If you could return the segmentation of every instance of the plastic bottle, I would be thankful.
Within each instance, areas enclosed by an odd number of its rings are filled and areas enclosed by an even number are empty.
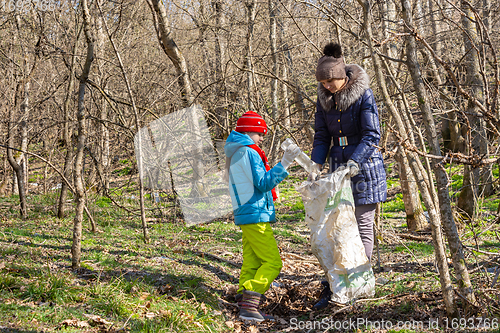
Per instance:
[[[301,151],[294,160],[305,169],[309,173],[313,171],[313,167],[316,163],[311,160],[305,153]],[[292,139],[288,138],[282,142],[281,147],[283,150],[287,150],[286,149],[289,145],[294,143]]]

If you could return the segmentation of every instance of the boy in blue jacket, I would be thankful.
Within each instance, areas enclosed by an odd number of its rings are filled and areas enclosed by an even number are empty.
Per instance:
[[[260,148],[264,136],[267,132],[267,126],[263,118],[253,111],[248,111],[238,119],[236,129],[228,137],[224,148],[225,152],[229,177],[229,186],[233,209],[235,222],[242,229],[243,261],[240,276],[238,294],[242,294],[240,303],[241,307],[239,317],[245,320],[251,320],[260,322],[266,319],[275,320],[272,316],[263,314],[259,309],[264,294],[269,288],[271,283],[278,275],[282,267],[282,262],[270,223],[275,221],[275,210],[273,200],[277,199],[274,187],[288,176],[287,169],[300,152],[298,146],[294,144],[287,147],[281,162],[270,168],[266,155]]]

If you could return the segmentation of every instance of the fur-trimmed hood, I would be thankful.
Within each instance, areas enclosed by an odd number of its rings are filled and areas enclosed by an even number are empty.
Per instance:
[[[345,66],[346,73],[349,79],[345,87],[341,90],[333,94],[325,88],[323,87],[322,83],[318,82],[318,99],[323,109],[327,112],[329,111],[337,104],[338,109],[343,111],[347,109],[362,96],[369,87],[370,79],[365,70],[357,64],[349,64]],[[335,101],[332,99],[335,98]]]

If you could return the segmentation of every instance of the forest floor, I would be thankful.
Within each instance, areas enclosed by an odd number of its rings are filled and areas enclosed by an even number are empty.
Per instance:
[[[16,196],[0,198],[0,332],[298,332],[465,332],[500,331],[500,283],[497,279],[500,272],[500,225],[495,214],[499,195],[484,200],[480,219],[460,229],[462,241],[467,247],[465,253],[478,304],[466,309],[459,294],[455,293],[461,318],[447,319],[435,265],[430,231],[409,234],[399,196],[384,204],[377,246],[374,251],[373,267],[377,283],[374,298],[358,300],[350,305],[332,304],[322,311],[311,311],[321,291],[320,282],[324,277],[321,267],[311,251],[309,240],[309,230],[305,222],[302,200],[295,188],[306,176],[295,166],[291,174],[281,186],[281,202],[276,203],[278,221],[273,226],[284,264],[282,271],[268,292],[263,310],[275,316],[276,321],[253,324],[240,321],[234,297],[241,265],[241,230],[234,225],[231,216],[214,222],[188,227],[184,225],[175,208],[166,208],[171,202],[158,205],[148,202],[149,230],[150,242],[145,245],[137,213],[137,199],[123,190],[115,199],[134,213],[115,207],[108,198],[89,193],[89,206],[98,226],[98,232],[91,233],[86,219],[82,245],[82,264],[79,270],[71,270],[72,214],[63,219],[54,218],[54,209],[58,196],[57,189],[41,195],[33,191],[29,196],[29,219],[21,220],[18,216],[18,200]],[[454,282],[454,271],[450,261],[450,273]],[[67,209],[72,210],[71,198]]]

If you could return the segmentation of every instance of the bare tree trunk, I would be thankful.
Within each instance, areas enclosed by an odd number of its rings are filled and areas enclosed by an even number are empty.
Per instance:
[[[271,115],[273,119],[277,119],[278,107],[278,68],[277,45],[277,37],[276,32],[277,28],[276,17],[276,5],[275,0],[268,0],[270,20],[269,29],[269,34],[270,48],[272,63],[272,73],[273,77],[271,80],[271,94],[272,110]]]
[[[138,131],[141,127],[140,126],[139,112],[136,106],[135,100],[128,77],[119,52],[114,42],[110,33],[103,13],[100,6],[99,2],[97,2],[105,29],[116,56],[118,60],[119,64],[124,80],[126,84],[127,90],[131,103],[134,114],[135,125]],[[144,187],[143,182],[139,178],[140,204],[141,218],[143,233],[144,242],[149,243],[149,238],[147,228],[147,224],[146,220],[144,202]],[[142,150],[141,135],[139,135],[139,148],[139,153],[137,157],[139,168],[139,170],[142,170],[143,157]]]
[[[475,298],[466,265],[462,246],[453,217],[449,193],[448,176],[443,166],[433,160],[432,163],[436,179],[438,190],[439,206],[441,214],[441,218],[447,238],[459,287],[460,293],[471,302],[475,304]],[[416,41],[413,35],[406,36],[407,53],[407,65],[412,78],[420,109],[422,113],[427,136],[427,143],[432,154],[437,156],[441,156],[441,152],[436,131],[436,128],[432,112],[430,108],[428,96],[422,78],[419,64],[417,60],[417,55]],[[402,0],[402,11],[406,29],[410,31],[413,29],[411,10],[411,5],[409,0]],[[445,256],[443,259],[447,265]]]
[[[400,181],[405,208],[408,230],[413,232],[422,230],[427,227],[427,219],[424,213],[420,199],[417,185],[413,174],[406,158],[404,151],[398,149],[395,156],[398,163],[398,168],[400,177]],[[382,4],[382,14],[384,18],[382,21],[382,29],[384,33],[384,38],[389,38],[388,29],[395,30],[396,14],[395,5],[393,1],[384,1]],[[383,46],[383,50],[389,57],[393,58],[397,57],[397,50],[394,43],[390,43]],[[399,131],[405,131],[414,145],[414,138],[406,126]],[[398,96],[396,100],[397,105],[399,105],[399,109],[403,109],[403,105],[402,96]],[[390,84],[390,77],[385,82]],[[409,123],[406,120],[404,124]],[[402,114],[404,118],[405,113]],[[397,89],[392,90],[397,91]]]
[[[65,98],[63,105],[64,120],[63,129],[63,137],[64,147],[66,150],[65,160],[63,172],[65,178],[69,180],[71,172],[71,162],[73,157],[74,149],[71,139],[73,130],[73,126],[70,125],[70,115],[71,109],[70,105],[74,91],[74,79],[76,56],[79,34],[78,33],[72,50],[70,68],[68,81],[68,85]],[[67,198],[68,184],[62,180],[61,185],[61,190],[59,198],[57,213],[58,218],[64,218],[65,214],[65,205]]]
[[[476,48],[480,43],[474,23],[474,15],[467,1],[462,1],[462,10],[465,15],[462,16],[462,24],[464,31],[463,35],[466,54],[465,58],[466,64],[466,79],[470,86],[471,95],[479,101],[484,101],[484,87],[480,75],[481,70],[479,60],[479,54]],[[483,194],[489,196],[492,191],[492,179],[491,168],[472,168],[465,166],[464,186],[458,202],[458,207],[471,219],[475,218],[478,200]],[[473,103],[470,100],[467,107],[467,114],[471,125],[471,129],[467,138],[471,144],[472,151],[466,152],[469,154],[488,155],[488,144],[487,140],[486,123],[483,117],[479,117],[478,107]],[[481,180],[486,183],[490,186],[481,186]]]
[[[0,181],[0,197],[6,196],[8,193],[8,181],[7,170],[8,156],[4,156],[3,159],[3,179],[1,183]],[[7,128],[5,132],[7,135],[7,136],[8,138],[9,128]],[[8,139],[7,137],[7,140],[3,140],[8,142]],[[10,115],[9,118],[10,120]]]
[[[493,175],[492,164],[487,164],[489,165],[484,166],[480,172],[481,182],[480,191],[482,196],[487,197],[493,194],[495,190],[493,186]],[[487,125],[485,120],[481,116],[480,121],[480,152],[481,156],[488,156],[490,152],[489,151],[488,140]],[[484,29],[486,29],[488,33],[491,33],[491,25],[490,21],[491,11],[491,0],[483,0],[483,8],[482,12],[483,16]],[[486,44],[486,42],[482,41],[477,41],[482,44]],[[480,25],[475,18],[476,26]],[[482,56],[485,58],[487,57],[481,51]],[[492,109],[492,113],[495,114],[494,106]],[[486,72],[486,68],[483,67],[483,71]],[[484,31],[482,35],[485,35]],[[469,70],[471,69],[467,67]]]
[[[282,41],[283,39],[282,47],[284,59],[284,63],[283,67],[287,74],[282,77],[285,82],[288,78],[293,84],[293,103],[298,115],[305,121],[309,119],[304,100],[304,95],[296,73],[294,70],[294,64],[293,59],[287,39],[285,36],[287,29],[286,20],[279,19],[279,30]],[[285,103],[285,121],[284,126],[289,129],[291,125],[290,114],[290,109],[288,105],[288,99],[286,96]],[[314,131],[311,125],[309,123],[305,125],[305,130],[311,145],[313,144]],[[286,3],[282,4],[286,6]]]
[[[91,29],[91,23],[88,5],[88,0],[81,0],[84,30],[87,43],[87,54],[86,59],[80,79],[79,88],[77,120],[78,118],[78,137],[74,173],[76,207],[73,230],[73,242],[71,251],[72,255],[72,268],[76,269],[80,267],[81,257],[82,226],[83,218],[83,213],[85,205],[85,190],[83,182],[83,168],[84,152],[86,141],[85,100],[84,102],[86,85],[94,56],[94,45],[95,39]]]
[[[27,208],[25,192],[24,173],[23,167],[17,162],[14,156],[13,149],[7,148],[8,161],[13,169],[16,177],[17,182],[16,182],[18,190],[20,202],[20,215],[24,220],[27,216]],[[9,147],[14,147],[14,135],[12,125],[10,125],[14,123],[13,114],[12,108],[9,108],[8,143]]]
[[[255,19],[256,13],[256,0],[246,0],[245,4],[247,8],[247,25],[248,27],[246,43],[247,52],[246,59],[247,80],[247,84],[248,96],[247,95],[248,109],[253,111],[255,107],[253,100],[253,92],[254,72],[252,58],[253,49],[252,46],[254,30]]]
[[[464,152],[464,139],[461,133],[461,130],[456,111],[451,111],[446,113],[446,118],[443,118],[442,122],[441,131],[445,148],[452,150],[454,152]],[[438,16],[438,10],[441,5],[441,0],[428,0],[428,5],[432,35],[430,44],[438,56],[442,56],[442,43],[439,35],[441,32],[441,25]],[[439,85],[442,84],[440,80]],[[442,88],[446,90],[446,87]],[[435,61],[433,61],[434,65]],[[438,71],[436,67],[437,73]]]
[[[463,152],[465,147],[465,140],[461,132],[461,128],[456,111],[449,111],[446,113],[446,117],[442,121],[441,132],[443,139],[445,148],[455,152]],[[442,31],[440,21],[438,18],[438,11],[441,6],[442,0],[428,0],[429,11],[432,36],[430,45],[438,56],[442,56],[442,41],[439,35]],[[446,101],[447,106],[451,104]],[[446,91],[446,87],[441,88]],[[454,109],[454,107],[450,107],[450,110]],[[436,67],[437,72],[439,72]],[[434,65],[435,61],[433,61]]]
[[[417,135],[421,147],[426,147],[425,140],[421,132],[419,127],[413,118],[411,113],[409,104],[403,91],[399,85],[390,66],[385,59],[381,57],[385,69],[391,79],[392,84],[400,93],[400,99],[395,101],[400,105],[394,110],[403,110],[400,117],[402,122],[401,126],[407,131],[406,133],[408,140],[412,145],[416,146],[415,134]],[[434,179],[431,170],[429,158],[424,158],[426,166],[425,167],[419,158],[414,158],[415,162],[424,178],[423,183],[427,184],[429,193],[431,194],[435,207],[439,207],[439,202],[435,187],[434,186]],[[416,173],[412,171],[414,176],[417,180]],[[397,71],[402,71],[399,67]]]
[[[278,23],[280,36],[283,41],[282,46],[284,61],[283,66],[286,70],[287,75],[283,75],[283,81],[286,81],[289,77],[288,81],[293,87],[293,105],[295,105],[296,113],[300,116],[302,121],[304,121],[304,128],[308,141],[312,145],[314,138],[314,130],[310,122],[311,119],[308,114],[306,106],[304,102],[305,94],[302,90],[299,79],[294,69],[294,63],[292,55],[289,45],[285,36],[287,29],[286,21],[279,18]],[[284,125],[286,128],[290,128],[291,122],[289,118],[290,110],[287,102],[285,106],[285,121]],[[281,5],[289,12],[287,8],[288,1],[280,1]]]
[[[433,77],[437,86],[442,86],[442,81],[441,76],[434,58],[430,56],[425,48],[423,48],[419,51],[421,51],[427,61],[429,62],[430,66],[429,75],[428,73],[429,79]],[[424,19],[426,16],[423,11],[422,6],[421,0],[414,0],[415,10],[415,15],[420,18],[415,22],[417,30],[424,34]]]
[[[218,106],[216,108],[216,113],[219,120],[217,138],[220,139],[225,140],[229,134],[229,110],[225,102],[227,98],[227,91],[224,76],[224,67],[226,56],[226,41],[224,31],[225,19],[224,14],[225,0],[216,0],[212,2],[215,12],[216,25],[214,30],[215,34],[215,78],[218,83],[218,93],[220,98],[224,101],[224,107]]]
[[[444,143],[444,147],[454,152],[465,152],[465,138],[463,137],[461,128],[458,117],[456,111],[447,112],[447,116],[443,120],[441,132],[443,139]]]
[[[287,29],[285,25],[287,23],[283,19],[281,14],[280,5],[284,6],[288,6],[288,1],[283,1],[283,0],[276,4],[276,18],[278,30],[278,38],[280,46],[281,63],[282,63],[281,69],[282,81],[283,81],[281,85],[282,89],[282,101],[283,99],[282,107],[283,111],[281,116],[284,120],[283,121],[283,125],[286,129],[291,127],[290,112],[289,95],[287,82],[289,78],[289,74],[292,70],[288,68],[288,57],[290,54],[288,47],[286,33]]]
[[[406,213],[407,227],[409,231],[414,232],[424,230],[427,226],[427,221],[420,200],[418,189],[412,172],[405,155],[401,148],[396,153],[395,158],[398,163],[399,172],[404,204]]]
[[[458,315],[454,300],[453,288],[449,274],[444,246],[442,239],[441,230],[440,219],[430,193],[429,189],[429,185],[425,183],[425,179],[422,175],[420,169],[417,165],[416,158],[413,153],[407,152],[407,156],[416,178],[426,206],[428,210],[431,220],[432,237],[435,249],[435,255],[438,266],[442,292],[447,312],[450,316],[454,316]],[[383,92],[384,100],[394,118],[396,124],[400,130],[403,143],[407,138],[407,136],[403,122],[392,101],[387,90],[379,59],[375,56],[372,39],[373,36],[371,26],[372,19],[371,14],[372,1],[368,1],[358,0],[358,3],[363,7],[364,19],[364,28],[366,32],[368,45],[372,56],[373,64],[379,86]]]
[[[23,62],[21,80],[17,85],[15,96],[14,107],[20,106],[20,117],[16,125],[13,129],[14,120],[14,113],[11,107],[9,110],[8,138],[9,147],[14,147],[14,140],[15,136],[14,131],[16,127],[21,139],[21,152],[16,153],[17,159],[12,150],[13,149],[7,149],[8,160],[14,172],[12,193],[19,195],[20,205],[20,215],[24,220],[27,216],[27,207],[26,198],[28,181],[27,183],[27,156],[22,152],[27,151],[28,143],[28,130],[27,126],[29,107],[29,99],[28,92],[30,88],[30,71],[27,57],[28,55],[23,46],[21,32],[21,20],[19,15],[16,11],[15,18],[17,29],[17,35],[19,38],[21,47],[23,48]],[[36,59],[33,68],[35,67]]]
[[[279,111],[278,98],[279,94],[278,87],[278,76],[277,31],[277,4],[275,0],[268,0],[269,18],[269,38],[272,66],[271,72],[273,77],[271,79],[271,116],[273,120],[278,119],[278,109]],[[273,132],[273,138],[269,153],[271,165],[275,165],[275,161],[279,147],[279,143],[281,135],[281,128],[279,124],[272,124]]]
[[[438,9],[434,2],[440,4],[441,0],[428,0],[428,5],[430,17],[431,30],[433,36],[431,45],[436,52],[437,55],[441,56],[442,52],[442,47],[441,38],[438,36],[441,32],[441,27],[439,19],[438,21],[437,9]]]
[[[491,18],[491,0],[483,0],[483,8],[482,12],[483,18],[483,22],[486,29],[487,30],[491,32],[491,22],[490,24]]]
[[[109,159],[110,153],[110,137],[107,123],[108,117],[108,104],[105,99],[101,97],[99,115],[98,131],[99,141],[98,148],[99,146],[99,160],[101,165],[102,189],[104,193],[108,193],[109,189],[109,171],[110,163]],[[105,46],[104,48],[106,38],[103,27],[103,22],[104,18],[101,16],[96,16],[97,42],[97,53],[98,55],[96,64],[99,69],[100,76],[99,77],[99,85],[103,88],[104,92],[107,92],[106,84],[104,81],[104,77],[103,73],[105,68],[105,63],[98,58],[105,58]],[[100,6],[104,1],[100,0]]]
[[[161,0],[152,0],[152,4],[158,21],[158,30],[160,42],[162,43],[163,49],[173,63],[179,78],[179,83],[183,100],[186,107],[191,105],[194,101],[192,94],[192,89],[186,62],[175,42],[171,37],[170,27],[165,8]],[[201,140],[195,148],[193,159],[193,175],[192,196],[205,196],[207,195],[201,181],[204,173],[203,168],[202,149]],[[193,119],[193,124],[197,124],[198,120]],[[198,132],[194,134],[199,137],[202,135]]]
[[[215,33],[216,44],[215,42],[215,51],[216,57],[215,61],[216,79],[218,81],[222,81],[223,77],[223,65],[225,61],[226,54],[225,56],[226,49],[225,44],[225,40],[221,34],[223,30],[225,22],[224,15],[225,0],[216,0],[211,3],[214,7],[215,11],[216,24]]]
[[[158,37],[164,51],[172,62],[179,78],[178,80],[181,91],[181,96],[185,107],[186,107],[192,104],[194,100],[192,94],[192,88],[189,76],[187,64],[179,48],[171,36],[172,35],[165,7],[162,0],[151,0],[158,19]]]

